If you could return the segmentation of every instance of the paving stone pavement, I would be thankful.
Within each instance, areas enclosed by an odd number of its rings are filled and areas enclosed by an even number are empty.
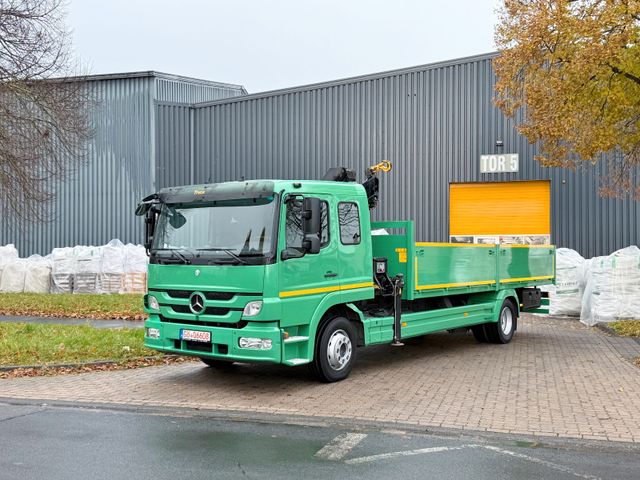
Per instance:
[[[436,334],[409,341],[405,347],[378,346],[358,351],[358,362],[349,378],[336,384],[321,384],[310,378],[305,367],[293,368],[268,365],[237,365],[226,371],[215,371],[198,362],[134,370],[0,380],[0,397],[156,406],[192,407],[240,412],[272,413],[401,423],[435,427],[529,435],[640,442],[640,369],[628,360],[640,354],[640,344],[631,339],[610,336],[596,329],[590,329],[576,321],[524,315],[516,336],[510,345],[477,344],[470,334]]]

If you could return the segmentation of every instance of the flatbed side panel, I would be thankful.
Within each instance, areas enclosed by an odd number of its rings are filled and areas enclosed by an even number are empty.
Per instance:
[[[465,293],[472,293],[496,289],[497,262],[496,258],[497,246],[492,244],[473,244],[435,243],[417,242],[415,247],[414,272],[415,293],[416,298]]]
[[[405,283],[402,298],[406,300],[414,300],[414,265],[411,259],[413,259],[415,254],[414,231],[414,226],[412,221],[387,221],[385,222],[372,222],[371,229],[384,229],[388,231],[389,235],[372,235],[372,247],[373,257],[386,257],[388,260],[388,275],[392,277],[398,274],[404,274]]]
[[[409,338],[445,330],[471,326],[493,321],[495,308],[495,302],[489,298],[483,302],[464,306],[417,312],[403,313],[401,319],[401,338]],[[367,329],[367,345],[392,342],[393,336],[393,317],[367,317],[364,322]]]
[[[549,284],[555,282],[555,247],[550,245],[500,245],[498,253],[498,275],[500,288],[513,288]]]
[[[402,338],[409,338],[439,331],[464,327],[480,324],[492,321],[494,306],[494,302],[489,302],[470,305],[419,312],[402,314]]]

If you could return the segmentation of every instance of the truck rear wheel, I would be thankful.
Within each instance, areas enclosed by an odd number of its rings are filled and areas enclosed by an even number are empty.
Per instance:
[[[493,343],[504,344],[509,343],[512,339],[516,329],[517,315],[515,307],[513,303],[510,299],[505,299],[501,307],[497,322],[488,323],[484,325],[488,341]]]
[[[322,331],[317,342],[313,361],[310,365],[312,373],[320,380],[328,383],[342,380],[348,376],[355,362],[356,356],[356,333],[353,324],[347,319],[343,317],[333,317],[326,325]]]

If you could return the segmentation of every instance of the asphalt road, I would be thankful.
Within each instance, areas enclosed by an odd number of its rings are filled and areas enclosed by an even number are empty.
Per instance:
[[[532,443],[473,436],[437,436],[397,431],[293,425],[280,423],[222,420],[209,417],[204,413],[177,411],[144,411],[0,404],[0,479],[135,479],[290,478],[354,478],[381,479],[400,478],[515,479],[545,478],[554,479],[596,478],[617,479],[640,478],[640,448],[621,444],[574,444],[547,446]]]

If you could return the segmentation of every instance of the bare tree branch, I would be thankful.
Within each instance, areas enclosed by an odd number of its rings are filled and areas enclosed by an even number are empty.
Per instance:
[[[77,68],[70,52],[70,36],[64,21],[64,0],[0,0],[0,213],[4,222],[19,223],[48,220],[47,205],[54,197],[53,184],[63,179],[82,161],[88,140],[92,132],[88,114],[92,103],[86,84],[77,78],[69,79]]]

